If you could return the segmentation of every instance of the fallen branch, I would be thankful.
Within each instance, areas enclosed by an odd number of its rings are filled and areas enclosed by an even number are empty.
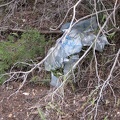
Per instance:
[[[14,29],[13,27],[13,29],[6,27],[4,28],[3,26],[1,29],[0,27],[0,32],[4,32],[8,31],[15,32],[26,32],[28,30],[20,29]],[[62,34],[63,32],[59,30],[54,31],[50,31],[45,30],[41,31],[38,31],[42,34]]]
[[[8,5],[15,1],[16,0],[13,0],[9,2],[4,4],[0,5],[0,7],[3,7]]]

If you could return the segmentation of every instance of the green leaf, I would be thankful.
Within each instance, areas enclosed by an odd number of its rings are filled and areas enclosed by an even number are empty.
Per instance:
[[[18,37],[18,34],[16,33],[11,33],[11,35],[13,35],[17,37]]]
[[[45,116],[41,109],[39,108],[37,108],[39,115],[41,119],[42,120],[46,120]]]

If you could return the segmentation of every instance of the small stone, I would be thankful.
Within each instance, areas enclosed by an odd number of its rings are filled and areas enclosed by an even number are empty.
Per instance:
[[[26,22],[26,19],[22,19],[23,22]]]
[[[36,94],[34,93],[36,92],[33,88],[32,93],[35,97]]]
[[[86,96],[83,96],[82,99],[84,102],[86,100]]]
[[[120,112],[117,112],[117,115],[120,115]]]
[[[21,94],[28,96],[29,94],[30,93],[25,92]]]
[[[12,114],[9,114],[8,117],[11,118],[12,116]]]

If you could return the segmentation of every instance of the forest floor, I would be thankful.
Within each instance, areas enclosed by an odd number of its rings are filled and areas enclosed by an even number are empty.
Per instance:
[[[30,108],[35,105],[50,92],[50,87],[45,85],[43,86],[38,84],[30,83],[26,83],[22,89],[16,94],[10,97],[11,94],[15,92],[20,84],[19,82],[13,82],[8,86],[0,86],[0,120],[42,120],[40,116],[39,115],[37,110],[31,110]],[[83,112],[83,106],[87,99],[88,93],[86,90],[88,89],[86,88],[76,89],[76,93],[68,89],[71,88],[68,86],[66,91],[65,94],[65,102],[68,104],[65,106],[62,107],[64,108],[60,111],[63,112],[64,112],[64,114],[54,112],[52,113],[51,114],[47,120],[59,120],[57,119],[64,120],[80,120],[81,113]],[[107,116],[107,120],[119,120],[120,118],[120,106],[119,104],[116,108],[113,104],[114,104],[114,99],[111,98],[111,92],[109,95],[108,93],[106,97],[107,99],[107,103],[101,102],[100,114],[101,115],[97,117],[97,120],[104,120],[105,118],[105,116]],[[114,91],[117,96],[117,100],[119,98],[120,94],[119,88],[118,90],[117,87]],[[41,103],[39,103],[44,105],[41,107],[45,107],[44,104],[45,104],[44,101],[41,101]],[[58,114],[60,114],[61,117],[60,118],[56,118],[57,113]],[[113,102],[108,102],[111,101]]]
[[[46,119],[41,119],[40,113],[38,111],[40,110],[30,108],[36,105],[42,105],[43,114],[47,114],[46,112],[44,113],[46,105],[45,101],[41,100],[43,98],[51,92],[51,88],[48,84],[44,84],[31,82],[29,82],[29,79],[18,93],[11,96],[18,88],[19,87],[21,83],[20,81],[16,81],[10,82],[10,84],[1,85],[0,88],[0,120],[44,120]],[[85,120],[83,119],[79,119],[82,118],[83,111],[89,95],[92,88],[88,88],[91,82],[95,81],[94,75],[96,75],[94,73],[90,76],[91,73],[89,73],[82,82],[81,84],[85,84],[80,87],[77,85],[67,85],[65,91],[65,96],[64,100],[65,104],[63,103],[60,110],[58,109],[53,110],[48,116],[50,116],[45,120]],[[8,29],[15,28],[12,26],[19,25],[16,27],[23,29],[30,28],[28,27],[36,28],[41,31],[42,30],[48,30],[49,27],[58,25],[58,22],[61,14],[53,16],[52,21],[51,23],[49,19],[47,22],[47,19],[51,16],[45,16],[43,15],[40,19],[39,17],[42,13],[40,14],[41,10],[45,8],[42,7],[44,7],[42,3],[39,4],[42,4],[41,8],[34,14],[28,6],[27,11],[23,12],[19,12],[19,11],[9,19],[8,17],[8,21],[5,25],[9,26]],[[105,96],[105,101],[101,101],[99,111],[99,113],[97,117],[97,120],[120,120],[120,80],[119,76],[113,80],[118,82],[113,82],[113,89],[116,96],[117,104],[115,107],[114,102],[114,97],[111,91],[109,90],[105,92],[107,93]],[[116,39],[116,52],[119,48],[120,44],[120,39],[119,32],[118,34],[115,39]],[[6,33],[4,37],[4,35],[0,36],[0,41],[5,39],[6,37]],[[102,75],[103,74],[104,74],[106,75],[110,73],[107,71],[103,71]],[[109,48],[110,49],[105,51],[109,54],[110,56],[109,51],[113,51]],[[81,14],[81,17],[86,15],[88,13],[83,13],[85,14]],[[56,36],[57,39],[59,35],[58,36],[57,34],[52,36]],[[93,120],[93,118],[89,118],[88,120]],[[7,30],[8,34],[10,33]],[[91,86],[89,87],[93,87],[95,86]],[[54,18],[55,16],[56,20]],[[63,19],[62,16],[61,19]],[[2,22],[1,25],[3,24]],[[74,91],[73,89],[74,86]]]

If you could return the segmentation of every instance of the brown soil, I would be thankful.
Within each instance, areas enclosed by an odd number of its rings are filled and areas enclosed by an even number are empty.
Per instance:
[[[48,89],[45,85],[44,87],[37,85],[33,84],[29,84],[25,85],[23,89],[20,90],[20,92],[10,97],[10,95],[16,91],[18,87],[18,85],[21,83],[15,82],[11,83],[8,87],[2,86],[0,88],[0,120],[26,120],[24,119],[31,120],[38,120],[41,118],[37,117],[36,119],[37,114],[31,113],[31,110],[30,112],[29,108],[37,103],[39,99],[47,94],[49,87]]]
[[[46,103],[43,101],[40,102],[42,103],[39,103],[40,99],[41,99],[50,92],[50,88],[44,85],[44,86],[32,83],[28,83],[16,94],[10,97],[11,94],[15,92],[20,84],[19,82],[12,82],[10,85],[6,86],[1,86],[0,89],[0,120],[42,120],[38,114],[38,113],[37,109],[31,110],[30,108],[36,105],[37,103],[42,104],[42,108],[44,108]],[[86,102],[88,94],[85,88],[77,89],[76,88],[76,93],[69,89],[71,87],[69,86],[68,85],[68,89],[65,92],[65,97],[64,102],[66,103],[61,105],[62,109],[61,112],[65,113],[64,114],[60,114],[60,118],[58,119],[62,120],[83,120],[81,119],[80,119],[83,111],[83,106]],[[114,100],[110,94],[113,94],[109,92],[111,91],[106,91],[110,93],[105,97],[107,101],[103,102],[104,101],[101,101],[100,106],[100,113],[98,119],[99,120],[104,120],[104,119],[106,115],[108,119],[106,120],[119,120],[120,116],[120,105],[114,107]],[[57,112],[55,111],[50,112],[51,115],[46,119],[48,120],[58,120]],[[119,89],[116,88],[115,91],[116,96],[117,94],[117,101],[119,98],[120,94]],[[113,102],[108,102],[111,101]]]
[[[0,120],[42,120],[39,114],[37,109],[30,109],[31,107],[35,105],[51,91],[50,87],[46,85],[37,84],[28,82],[23,87],[18,93],[10,97],[18,88],[20,84],[20,82],[16,81],[18,82],[12,82],[8,85],[6,85],[0,86]],[[48,9],[45,10],[47,16],[44,16],[43,12],[44,6],[44,1],[42,0],[37,5],[39,9],[36,9],[36,15],[31,9],[31,7],[27,6],[25,10],[25,8],[17,11],[16,14],[11,17],[10,16],[11,21],[7,17],[8,21],[5,23],[0,22],[2,26],[2,23],[4,28],[5,24],[11,28],[15,28],[15,25],[18,25],[17,28],[25,29],[30,27],[35,28],[39,30],[49,30],[50,27],[57,26],[60,24],[63,19],[68,9],[67,8],[63,8],[63,5],[58,2],[54,3],[52,3],[48,0],[48,3],[46,3]],[[97,79],[93,78],[95,74],[93,73],[94,74],[89,73],[81,84],[82,84],[82,86],[76,87],[75,90],[71,89],[72,85],[67,86],[66,90],[65,91],[65,97],[64,102],[66,103],[62,103],[62,106],[60,106],[61,110],[61,112],[55,111],[54,110],[49,113],[47,120],[84,120],[82,117],[83,109],[85,108],[84,106],[87,101],[88,96],[90,92],[94,86],[94,82]],[[112,82],[113,87],[116,97],[117,102],[117,106],[114,106],[114,97],[112,93],[109,89],[105,93],[105,101],[101,101],[99,109],[99,113],[97,119],[98,120],[120,120],[120,77],[118,77],[113,81],[117,81],[113,83]],[[109,71],[109,65],[108,64],[108,69],[107,67],[103,72],[103,69],[101,69],[100,73],[102,77],[107,75],[106,69]],[[84,12],[78,12],[79,17],[88,14],[84,8],[84,11],[82,8],[79,10]],[[40,101],[42,102],[38,104],[42,104],[41,108],[42,108],[43,112],[45,112],[45,108],[46,104],[45,101]],[[116,41],[116,49],[118,49],[120,44],[119,39],[119,35]],[[4,40],[4,35],[0,36],[0,40]],[[60,5],[58,10],[55,5]],[[90,119],[85,119],[88,120],[93,120],[93,118],[88,118]],[[69,18],[65,21],[69,21],[70,17]],[[69,5],[72,6],[72,3]],[[41,5],[41,7],[38,6]],[[104,118],[107,117],[106,119]]]

